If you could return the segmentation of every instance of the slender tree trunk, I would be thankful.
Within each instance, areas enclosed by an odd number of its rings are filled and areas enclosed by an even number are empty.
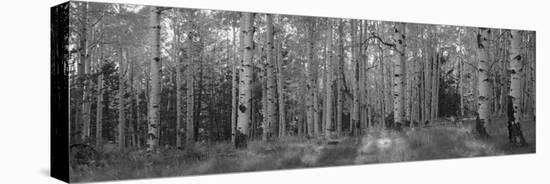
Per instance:
[[[387,90],[386,86],[387,82],[386,75],[387,72],[384,60],[384,51],[379,47],[380,54],[378,56],[379,61],[380,65],[380,71],[382,79],[381,84],[382,88],[381,98],[381,119],[380,121],[383,129],[387,128],[386,125],[385,121],[387,109],[388,108],[386,104],[387,104],[387,100],[386,99],[387,95]]]
[[[409,127],[413,127],[413,122],[412,118],[413,114],[413,104],[415,104],[415,101],[413,93],[413,88],[415,80],[414,71],[415,66],[414,62],[412,62],[407,64],[408,67],[406,68],[408,74],[405,76],[411,76],[404,79],[408,80],[407,81],[407,84],[406,84],[408,92],[407,91],[408,101],[407,99],[408,103],[406,104],[407,112],[407,120],[410,124],[409,123]]]
[[[396,130],[400,130],[402,125],[404,122],[404,106],[405,102],[404,95],[405,92],[404,81],[406,69],[404,58],[405,48],[405,38],[404,34],[405,30],[405,23],[396,23],[395,28],[394,26],[393,40],[396,46],[395,50],[394,61],[394,83],[393,87],[394,93],[393,98],[394,96],[394,125]]]
[[[136,129],[137,124],[136,122],[137,116],[135,100],[134,78],[135,64],[135,59],[129,59],[127,63],[131,66],[129,66],[128,77],[128,83],[127,94],[130,99],[129,100],[131,110],[130,111],[131,115],[131,119],[129,122],[129,136],[130,140],[129,142],[129,146],[133,147],[135,146],[137,141],[136,132],[137,127]]]
[[[322,86],[319,86],[319,88],[318,92],[320,96],[321,108],[320,106],[321,115],[320,130],[319,134],[323,139],[326,128],[326,106],[327,104],[325,100],[326,96],[325,94],[326,90],[327,76],[328,72],[327,69],[327,65],[328,63],[326,62],[328,57],[327,45],[328,39],[324,39],[322,46],[323,46],[323,64],[322,62],[323,68],[321,71],[322,76]],[[318,61],[321,62],[321,60]]]
[[[103,110],[103,93],[104,95],[103,86],[103,64],[104,66],[103,59],[104,59],[103,50],[104,45],[100,43],[99,52],[99,64],[98,69],[99,73],[98,78],[98,90],[97,88],[98,94],[96,106],[96,145],[96,149],[101,149],[103,144],[102,143],[103,136],[102,135]],[[102,21],[101,26],[101,31],[104,31],[104,24]],[[103,35],[100,39],[100,42],[103,42]]]
[[[464,109],[464,84],[463,79],[464,75],[463,70],[464,70],[463,61],[461,60],[459,60],[459,76],[460,74],[459,81],[459,86],[460,104],[460,117],[464,117],[465,116]]]
[[[183,112],[183,98],[182,100],[183,95],[182,91],[183,85],[182,87],[183,77],[182,67],[184,61],[183,54],[179,47],[179,42],[180,38],[178,25],[175,22],[174,29],[174,57],[176,60],[176,147],[183,147],[182,141],[184,133],[184,129],[182,124]],[[177,11],[177,16],[180,17],[180,11]]]
[[[194,119],[195,121],[194,112],[194,105],[195,107],[194,98],[194,73],[195,69],[194,58],[194,33],[192,29],[194,28],[194,11],[189,11],[190,23],[189,21],[190,28],[188,33],[187,44],[187,56],[188,62],[187,60],[186,82],[186,131],[185,135],[186,139],[186,144],[190,145],[194,143],[195,139],[195,132]]]
[[[524,139],[520,124],[520,96],[522,91],[521,86],[521,76],[523,73],[523,60],[521,52],[521,40],[522,36],[520,31],[515,30],[511,30],[510,39],[511,44],[510,51],[510,78],[511,82],[509,94],[511,102],[508,106],[508,128],[509,140],[511,144],[525,145],[526,143],[525,139]]]
[[[287,129],[286,131],[285,111],[284,96],[283,89],[284,81],[282,73],[282,67],[283,59],[281,53],[282,46],[280,42],[277,46],[276,53],[278,57],[277,62],[277,87],[278,95],[279,123],[279,132],[280,132],[279,136],[286,136],[286,135]]]
[[[313,126],[309,127],[314,130],[312,131],[314,137],[318,137],[320,135],[319,130],[319,107],[318,90],[319,92],[318,82],[319,62],[316,56],[315,43],[316,45],[316,31],[315,33],[316,25],[316,19],[311,19],[310,22],[310,36],[309,36],[311,41],[310,44],[310,48],[311,62],[312,60],[311,67],[312,76],[311,81],[311,93],[312,97],[313,117]]]
[[[337,102],[336,111],[336,122],[337,128],[336,130],[338,135],[340,136],[342,132],[342,121],[344,97],[343,93],[344,81],[343,75],[344,75],[343,67],[344,63],[344,34],[343,30],[344,26],[344,22],[341,18],[338,27],[338,51],[337,72],[334,74],[337,76],[336,79]]]
[[[428,40],[425,43],[425,47],[423,51],[426,53],[424,69],[425,79],[424,83],[425,85],[425,96],[424,101],[425,99],[424,106],[425,106],[424,111],[425,109],[424,116],[424,123],[431,121],[431,104],[432,96],[431,98],[432,86],[432,58],[430,46],[430,41]],[[429,32],[428,35],[429,37]]]
[[[160,18],[161,10],[156,7],[150,7],[150,23],[152,38],[153,57],[151,61],[150,75],[152,81],[152,85],[150,94],[149,111],[148,118],[149,116],[147,139],[147,151],[154,154],[158,151],[159,139],[160,112],[160,103],[161,81],[161,65],[162,65],[160,57],[160,32],[161,34]]]
[[[434,119],[436,119],[438,118],[439,110],[439,96],[440,80],[441,76],[440,75],[440,62],[441,55],[440,57],[439,53],[435,55],[438,57],[435,60],[435,71],[434,78],[435,82],[434,99]]]
[[[439,61],[439,55],[436,51],[436,53],[432,55],[432,91],[431,110],[430,119],[433,120],[436,118],[437,107],[437,81],[439,80],[439,76],[437,74],[437,64]],[[429,48],[431,49],[433,53],[433,47]]]
[[[118,133],[118,145],[120,150],[124,149],[125,147],[125,141],[126,119],[125,108],[126,102],[125,98],[126,92],[126,84],[125,76],[126,70],[127,52],[124,48],[120,48],[120,53],[119,74],[119,89],[118,93],[119,107],[118,111],[119,111]]]
[[[421,51],[422,53],[422,57],[420,58],[419,65],[420,68],[419,79],[420,88],[419,93],[420,104],[419,105],[420,109],[419,116],[419,125],[420,125],[425,122],[426,101],[425,96],[426,98],[426,83],[425,76],[426,78],[425,69],[426,56],[424,48],[423,47]]]
[[[81,10],[82,16],[80,20],[80,35],[79,40],[80,38],[79,49],[80,54],[79,61],[77,70],[79,77],[80,85],[80,89],[82,90],[80,99],[82,99],[82,102],[80,110],[81,117],[80,121],[81,125],[81,141],[86,141],[89,135],[89,116],[87,108],[88,108],[88,101],[86,73],[87,65],[89,65],[88,60],[87,62],[88,56],[87,27],[88,15],[87,17],[88,12],[87,7],[88,9],[88,3],[84,1],[81,5]]]
[[[333,23],[331,19],[328,19],[328,28],[327,49],[327,53],[328,57],[326,59],[326,65],[327,69],[326,70],[327,80],[325,83],[326,94],[325,103],[326,103],[325,118],[326,123],[325,124],[325,136],[327,139],[330,138],[330,133],[332,130],[332,114],[333,116],[332,107],[332,101],[333,103],[332,97],[333,89],[332,91],[333,85],[333,67],[332,62],[333,56],[332,49],[333,29]]]
[[[316,136],[314,117],[315,115],[314,104],[314,100],[315,86],[316,80],[313,74],[316,69],[316,65],[314,57],[314,22],[313,18],[308,18],[307,29],[308,39],[307,52],[308,64],[306,68],[307,81],[306,84],[306,109],[307,115],[306,119],[307,123],[307,136],[312,137]]]
[[[136,132],[137,130],[136,140],[136,144],[137,148],[141,148],[142,144],[142,140],[143,130],[141,115],[141,106],[140,108],[141,98],[140,100],[141,88],[142,90],[140,83],[138,83],[136,93],[134,93],[135,97],[134,97],[136,105],[136,121],[137,127]]]
[[[364,86],[369,86],[365,83],[368,82],[366,72],[366,61],[367,57],[364,55],[362,42],[364,33],[365,32],[364,25],[364,20],[360,20],[358,25],[359,29],[359,41],[356,41],[357,48],[356,60],[357,64],[356,65],[358,74],[355,74],[359,77],[356,79],[358,83],[357,91],[358,89],[358,104],[359,102],[358,117],[359,125],[360,129],[357,129],[358,133],[362,133],[367,127],[369,123],[368,118],[369,116],[367,115],[369,111],[368,107],[367,90]]]
[[[314,136],[317,137],[320,135],[319,128],[320,128],[319,125],[319,103],[317,79],[316,75],[314,73],[315,82],[313,94],[313,116],[313,127],[311,128],[315,129],[313,131]],[[318,68],[319,67],[315,67],[316,71]],[[318,62],[317,60],[316,62]]]
[[[267,79],[267,127],[266,125],[267,131],[266,131],[268,138],[272,135],[273,130],[273,126],[277,117],[275,112],[276,108],[276,101],[275,96],[276,92],[275,85],[275,69],[274,65],[276,64],[273,56],[274,44],[273,20],[272,14],[266,14],[267,33],[266,31],[267,39]]]
[[[491,30],[487,28],[479,28],[477,35],[477,45],[478,67],[478,88],[479,92],[478,103],[478,114],[476,122],[476,130],[478,134],[482,137],[488,137],[488,125],[490,121],[489,117],[490,113],[489,104],[490,86],[490,82],[488,76],[489,65],[487,48],[488,50],[488,34]]]
[[[200,43],[199,50],[197,60],[200,62],[196,62],[194,59],[192,64],[194,69],[198,68],[197,91],[194,90],[195,88],[193,87],[193,91],[192,93],[194,98],[196,96],[196,100],[194,99],[193,102],[194,106],[192,111],[193,113],[193,141],[199,141],[199,136],[198,138],[199,133],[200,123],[202,118],[201,114],[203,101],[203,91],[205,91],[204,86],[204,76],[205,78],[204,71],[204,65],[207,61],[207,52],[205,44],[199,33]],[[194,44],[192,49],[195,49]],[[192,16],[194,17],[194,13]]]
[[[263,130],[261,135],[263,141],[267,141],[269,128],[268,122],[270,117],[268,115],[268,111],[267,113],[268,108],[267,95],[267,63],[262,64],[264,65],[260,65],[264,68],[262,68],[260,80],[262,88],[262,96],[261,100],[262,106],[261,112],[262,116],[262,126],[261,124],[262,130]],[[264,57],[263,56],[263,52],[260,52],[259,57],[260,58]],[[262,62],[261,60],[260,63]]]
[[[244,37],[244,44],[243,57],[239,74],[239,102],[238,110],[239,108],[235,145],[236,148],[247,148],[248,126],[250,119],[250,111],[249,111],[251,100],[251,96],[250,85],[252,74],[252,65],[254,45],[253,37],[254,33],[254,14],[250,13],[242,13],[242,20],[244,24],[245,29],[241,30]]]
[[[361,69],[359,65],[357,49],[358,42],[356,41],[357,29],[357,25],[356,20],[351,20],[351,56],[352,72],[353,76],[351,77],[352,95],[352,102],[350,122],[350,132],[353,136],[358,131],[357,126],[359,122],[359,87],[358,82],[360,78],[359,75]]]
[[[509,52],[506,50],[510,48],[504,44],[503,48],[502,49],[503,51],[501,52],[502,62],[499,62],[500,68],[501,68],[500,73],[500,87],[499,110],[498,114],[504,114],[504,112],[507,106],[506,104],[507,98],[509,96],[505,95],[508,93],[508,78],[507,76],[508,66],[507,62],[505,62],[509,56]]]
[[[237,64],[239,63],[237,60],[238,52],[242,50],[237,47],[236,42],[236,40],[235,42],[237,32],[235,28],[235,26],[233,26],[233,41],[232,45],[234,49],[233,57],[232,70],[232,98],[231,109],[232,107],[231,116],[231,140],[234,145],[235,141],[235,134],[237,122],[237,101],[238,79],[238,75]],[[242,42],[242,37],[240,37],[240,41]]]

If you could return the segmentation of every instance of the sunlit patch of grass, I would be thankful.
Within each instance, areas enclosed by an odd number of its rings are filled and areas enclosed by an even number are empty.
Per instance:
[[[322,154],[318,160],[317,166],[330,166],[341,165],[352,164],[357,154],[357,150],[359,143],[359,138],[348,138],[341,141],[341,142],[335,145],[328,145],[322,150]]]

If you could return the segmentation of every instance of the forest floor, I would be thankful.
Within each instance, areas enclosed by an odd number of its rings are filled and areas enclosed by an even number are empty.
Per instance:
[[[536,148],[535,135],[535,125],[534,121],[523,122],[522,127],[528,146],[519,147],[508,144],[507,131],[505,118],[500,118],[489,126],[491,138],[487,139],[479,139],[470,132],[474,122],[465,122],[460,126],[443,122],[422,128],[408,129],[400,132],[372,130],[362,137],[346,137],[339,139],[339,144],[328,144],[323,140],[287,137],[272,142],[250,141],[247,150],[237,150],[229,143],[220,143],[209,146],[198,144],[191,148],[182,150],[172,149],[163,150],[157,158],[146,158],[142,152],[137,150],[130,150],[123,153],[111,154],[109,158],[102,161],[103,167],[90,167],[71,169],[71,181],[78,182],[130,179],[157,177],[182,176],[236,172],[304,168],[360,164],[381,163],[456,158],[505,155],[527,153],[535,153]]]

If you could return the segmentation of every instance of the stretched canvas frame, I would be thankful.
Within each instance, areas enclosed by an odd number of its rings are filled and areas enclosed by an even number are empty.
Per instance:
[[[67,182],[94,181],[300,168],[500,155],[535,153],[535,106],[536,36],[535,31],[332,18],[209,10],[71,1],[51,8],[51,140],[51,176]],[[98,106],[102,106],[104,115],[97,115]]]

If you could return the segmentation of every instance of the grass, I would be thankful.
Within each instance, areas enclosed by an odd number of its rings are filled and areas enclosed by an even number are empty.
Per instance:
[[[229,143],[219,143],[209,146],[202,144],[198,144],[183,150],[162,150],[160,155],[155,158],[147,158],[141,150],[129,150],[119,153],[111,154],[108,160],[101,160],[103,167],[85,167],[71,170],[71,181],[80,182],[145,178],[156,177],[182,176],[250,171],[256,171],[346,165],[396,162],[486,156],[491,156],[528,153],[535,153],[535,122],[523,122],[523,131],[529,146],[519,147],[508,144],[506,124],[505,119],[499,118],[489,125],[491,138],[487,139],[479,139],[470,132],[474,122],[465,122],[463,126],[459,127],[447,124],[423,128],[407,129],[401,132],[372,130],[362,137],[345,137],[337,144],[327,144],[322,140],[308,139],[296,137],[285,137],[278,140],[269,142],[253,141],[249,142],[249,147],[245,150],[237,150]]]

